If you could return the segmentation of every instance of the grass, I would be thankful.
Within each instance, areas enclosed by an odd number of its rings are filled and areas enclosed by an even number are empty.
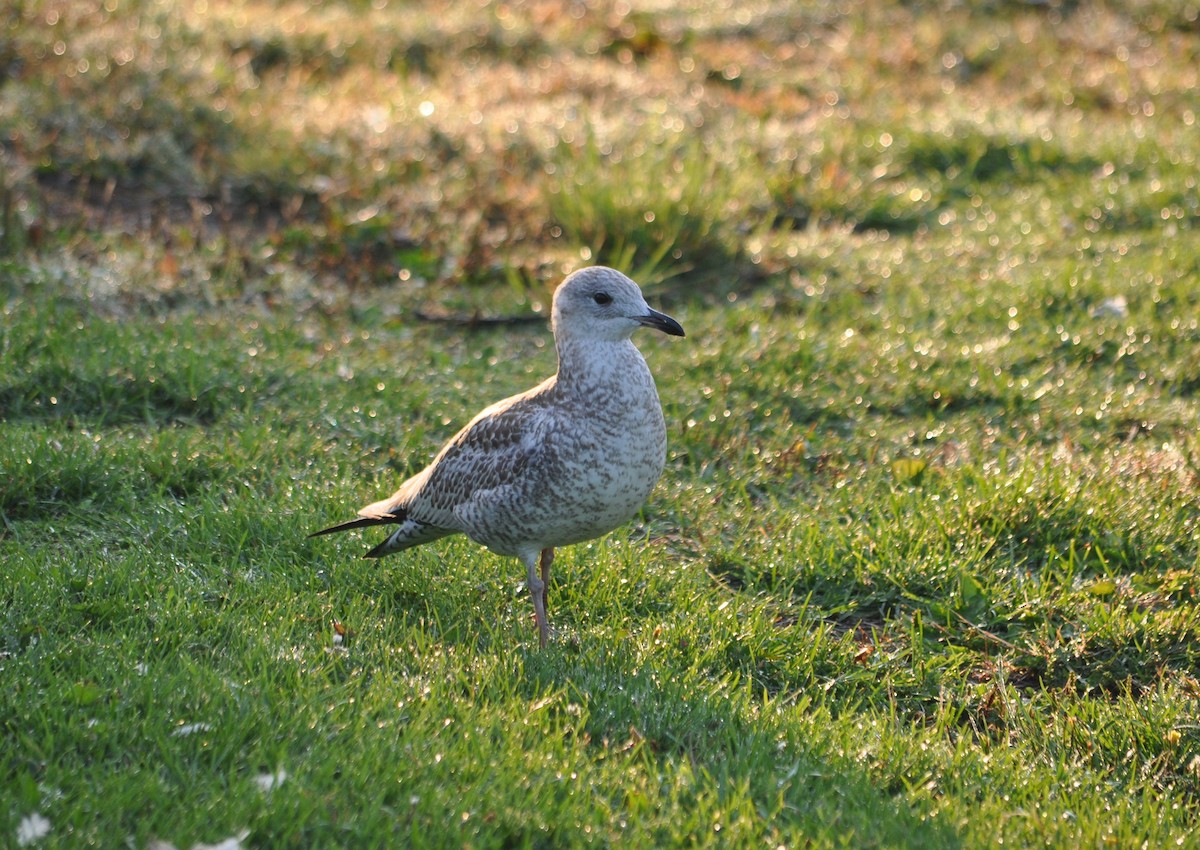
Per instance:
[[[1188,2],[1001,4],[603,4],[587,12],[554,4],[93,3],[23,0],[0,14],[0,769],[0,844],[285,847],[768,846],[773,847],[1200,846],[1199,401],[1196,5]],[[414,471],[479,407],[547,376],[555,365],[542,315],[564,270],[600,260],[635,271],[655,303],[684,322],[686,340],[643,337],[670,427],[667,472],[639,518],[603,540],[561,551],[550,596],[558,639],[539,652],[518,567],[460,538],[368,563],[364,537],[305,539]]]

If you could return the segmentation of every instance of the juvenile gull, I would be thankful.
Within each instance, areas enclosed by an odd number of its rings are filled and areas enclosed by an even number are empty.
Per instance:
[[[356,519],[318,531],[313,536],[374,525],[396,525],[396,529],[364,557],[375,558],[461,532],[499,555],[518,557],[526,568],[542,648],[547,642],[546,590],[555,548],[599,537],[629,520],[645,502],[661,474],[665,462],[666,428],[653,377],[630,335],[642,325],[683,337],[684,330],[675,319],[650,309],[634,281],[608,267],[590,267],[569,275],[554,293],[551,322],[558,356],[558,373],[532,389],[496,403],[481,412],[443,447],[429,466],[405,481],[392,496],[360,509]]]

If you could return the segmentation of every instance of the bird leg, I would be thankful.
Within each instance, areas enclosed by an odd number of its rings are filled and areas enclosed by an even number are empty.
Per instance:
[[[541,579],[543,584],[542,599],[543,608],[548,611],[548,587],[550,579],[551,566],[554,559],[554,550],[552,546],[541,550],[540,563],[540,569]]]
[[[544,591],[545,585],[539,575],[538,564],[538,559],[532,557],[527,564],[528,572],[528,585],[535,609],[535,617],[539,630],[539,643],[541,648],[545,648],[548,642],[549,628],[544,601]]]

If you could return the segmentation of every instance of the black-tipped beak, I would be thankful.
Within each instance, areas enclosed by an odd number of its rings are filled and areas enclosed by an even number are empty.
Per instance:
[[[685,333],[683,327],[673,318],[652,309],[646,315],[634,317],[641,325],[654,328],[670,335],[684,337]]]

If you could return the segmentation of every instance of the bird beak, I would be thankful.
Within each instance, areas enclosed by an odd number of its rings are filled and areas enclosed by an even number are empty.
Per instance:
[[[657,311],[650,309],[646,315],[633,317],[641,325],[654,328],[670,335],[684,337],[685,333],[683,327],[673,318]]]

